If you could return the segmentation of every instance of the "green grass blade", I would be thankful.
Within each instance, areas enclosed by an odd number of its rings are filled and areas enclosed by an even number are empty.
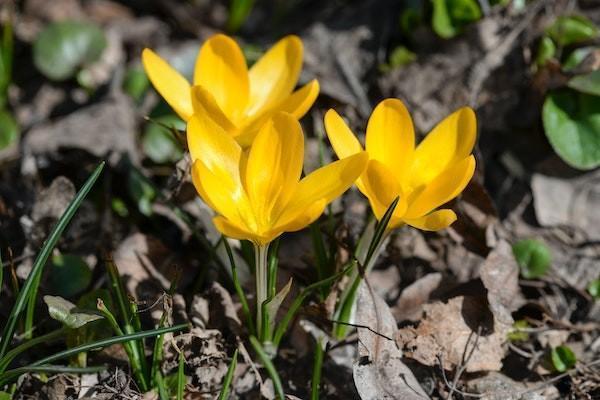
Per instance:
[[[81,374],[102,372],[108,368],[104,366],[80,367],[75,367],[55,365],[41,365],[39,366],[29,366],[18,368],[8,371],[0,377],[0,383],[8,382],[15,379],[19,376],[25,373],[34,372],[57,374],[63,373],[67,374]]]
[[[379,222],[376,227],[373,239],[370,245],[364,262],[362,267],[366,267],[370,262],[372,257],[380,246],[380,243],[384,237],[384,235],[394,211],[400,199],[401,198],[397,197],[395,199],[388,208]]]
[[[4,271],[4,266],[1,255],[1,251],[0,253],[0,293],[1,295],[3,285]]]
[[[177,400],[183,400],[183,397],[185,385],[184,364],[185,366],[184,357],[182,353],[179,354],[179,359],[177,377],[177,394],[176,396]]]
[[[233,378],[234,373],[237,366],[238,349],[236,349],[233,355],[231,363],[228,368],[223,384],[222,388],[220,392],[217,400],[226,400],[228,397],[229,391]]]
[[[30,348],[35,346],[39,344],[51,342],[65,336],[66,328],[61,328],[44,335],[34,338],[23,343],[7,352],[5,356],[0,360],[0,375],[5,371],[12,361],[15,358],[22,353]]]
[[[311,383],[311,400],[320,400],[319,393],[321,378],[323,360],[324,352],[322,344],[320,339],[316,341],[315,352],[315,356],[313,364],[313,371]]]
[[[281,400],[285,400],[285,396],[280,378],[271,360],[266,353],[258,340],[255,336],[250,336],[250,342],[255,351],[260,358],[263,365],[267,371],[273,382],[277,397]]]
[[[100,340],[89,343],[65,350],[32,363],[29,367],[36,367],[51,363],[58,360],[64,359],[83,352],[100,349],[111,345],[162,335],[166,333],[180,331],[188,327],[187,323],[174,326],[144,331]],[[5,375],[7,376],[18,369],[5,371],[7,372],[0,377],[0,385],[6,383]]]
[[[72,201],[70,203],[49,236],[33,264],[32,269],[20,292],[10,313],[0,341],[0,357],[4,356],[13,337],[18,318],[25,307],[27,302],[36,297],[33,295],[34,285],[38,275],[40,275],[47,260],[61,235],[84,199],[91,189],[103,170],[105,162],[101,162],[88,179]]]
[[[338,273],[330,277],[312,284],[307,287],[295,298],[290,307],[279,324],[277,326],[273,339],[273,343],[276,349],[277,348],[291,321],[306,298],[311,292],[323,286],[328,285],[347,274],[350,270],[356,266],[356,262],[354,260],[350,265]]]

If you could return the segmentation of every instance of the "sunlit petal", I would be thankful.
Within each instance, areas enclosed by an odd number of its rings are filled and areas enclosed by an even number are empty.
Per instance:
[[[278,225],[284,225],[294,220],[305,210],[311,205],[318,201],[325,200],[327,204],[339,196],[351,186],[364,170],[368,159],[366,152],[362,152],[329,164],[314,171],[299,182],[296,192],[290,202],[286,207],[278,221]]]
[[[206,166],[210,169],[217,167],[225,169],[233,178],[240,182],[239,171],[241,152],[241,148],[234,139],[206,114],[200,113],[195,115],[188,121],[187,128],[187,138],[191,159],[194,161],[201,159]]]
[[[398,222],[405,212],[407,207],[406,199],[402,192],[401,186],[391,171],[382,163],[376,160],[369,160],[367,167],[362,176],[362,180],[365,188],[365,194],[368,198],[372,209],[377,219],[380,220],[383,216],[396,197],[401,197],[394,211],[392,223]]]
[[[451,166],[426,185],[420,193],[409,201],[410,203],[405,218],[414,219],[422,216],[451,200],[460,194],[466,186],[473,175],[475,168],[475,159],[472,155]]]
[[[188,120],[193,113],[192,104],[190,94],[190,85],[186,79],[173,68],[169,64],[150,49],[144,49],[142,53],[142,63],[147,74],[154,87],[179,116],[184,120]]]
[[[474,111],[467,106],[458,110],[441,121],[425,138],[416,149],[411,172],[411,184],[415,187],[430,181],[445,170],[451,165],[467,157],[472,151],[476,137],[476,119]]]
[[[366,137],[366,149],[371,159],[375,159],[386,165],[397,177],[400,182],[403,182],[404,175],[408,173],[408,168],[412,160],[415,140],[412,120],[404,104],[399,99],[386,99],[379,103],[372,113],[367,126]]]
[[[204,43],[197,58],[194,73],[194,85],[200,85],[212,94],[220,108],[233,120],[241,117],[248,103],[249,89],[249,81],[246,61],[240,48],[234,40],[222,34],[218,34],[213,36]]]
[[[363,151],[361,144],[342,118],[337,112],[330,108],[325,115],[324,120],[325,129],[330,142],[337,156],[341,159],[360,152]]]
[[[192,87],[191,91],[192,105],[195,114],[206,114],[222,128],[229,133],[233,133],[235,130],[235,126],[223,112],[210,92],[204,88],[196,85]]]
[[[319,217],[323,212],[327,204],[326,200],[322,199],[310,205],[303,210],[299,209],[296,210],[296,215],[284,223],[277,225],[275,229],[280,232],[292,232],[300,230],[306,227],[319,218]]]
[[[234,239],[243,240],[249,240],[260,244],[264,244],[268,243],[271,239],[267,240],[263,237],[258,235],[242,226],[238,225],[227,219],[221,216],[216,216],[213,220],[215,227],[224,235]]]
[[[318,96],[319,92],[319,82],[315,79],[295,91],[286,98],[279,104],[275,105],[274,110],[286,112],[292,114],[297,120],[303,117],[313,104]]]
[[[278,42],[261,57],[251,68],[249,72],[250,90],[250,97],[249,106],[245,114],[252,116],[262,110],[270,108],[284,100],[292,91],[296,85],[298,80],[302,64],[303,52],[303,48],[301,40],[297,36],[291,35],[282,39]]]
[[[457,218],[456,214],[452,210],[448,209],[441,209],[428,214],[422,217],[415,219],[405,219],[406,223],[414,227],[422,230],[431,231],[436,231],[444,229],[451,225]]]
[[[298,121],[288,113],[276,113],[263,127],[256,137],[250,149],[246,170],[245,182],[248,195],[260,225],[267,226],[271,221],[271,216],[274,205],[282,198],[289,199],[299,179],[302,170],[303,148],[303,135]]]

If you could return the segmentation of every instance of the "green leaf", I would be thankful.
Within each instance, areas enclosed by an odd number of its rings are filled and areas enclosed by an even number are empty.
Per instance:
[[[68,224],[86,196],[89,192],[100,175],[106,162],[101,162],[87,180],[75,197],[70,203],[65,211],[53,229],[33,264],[32,270],[18,295],[4,327],[0,341],[0,358],[5,354],[10,342],[12,341],[18,318],[28,302],[31,298],[35,298],[37,288],[36,283],[43,270],[43,268],[54,247]]]
[[[150,216],[152,213],[152,204],[157,195],[157,193],[153,186],[149,184],[139,171],[130,168],[129,174],[128,185],[129,193],[136,202],[139,210],[143,215]]]
[[[9,393],[3,391],[1,392],[0,393],[0,400],[10,400],[12,399],[12,395]]]
[[[536,64],[541,67],[545,65],[548,61],[554,57],[556,53],[556,47],[554,42],[549,36],[545,36],[540,40],[536,57]]]
[[[562,63],[562,67],[563,71],[568,72],[573,70],[581,64],[588,56],[593,52],[598,49],[595,47],[589,46],[587,47],[583,47],[576,49],[570,53],[566,60]]]
[[[596,300],[600,299],[600,279],[595,279],[588,284],[587,289],[589,294]]]
[[[416,54],[404,46],[397,46],[392,52],[389,57],[389,65],[393,68],[397,68],[408,64],[416,60]]]
[[[8,111],[4,110],[0,110],[0,150],[1,150],[9,146],[16,141],[19,137],[19,129],[17,124],[14,118]]]
[[[166,127],[173,127],[178,130],[185,130],[186,125],[181,119],[174,115],[166,115],[157,118],[147,124],[142,140],[142,144],[144,152],[153,162],[158,163],[176,162],[182,158],[183,150],[171,131]]]
[[[557,372],[564,372],[573,367],[576,363],[576,357],[572,350],[568,347],[563,345],[564,346],[559,346],[551,350],[551,360],[553,366]]]
[[[229,16],[227,24],[227,27],[230,32],[236,32],[243,24],[250,13],[252,9],[254,4],[254,0],[231,0],[229,12]]]
[[[547,246],[538,240],[532,239],[526,239],[520,241],[513,245],[512,250],[521,271],[522,276],[527,279],[539,278],[547,272],[551,262],[551,255]]]
[[[51,292],[64,297],[70,297],[82,292],[88,287],[92,279],[92,274],[91,270],[85,261],[80,256],[65,254],[52,256],[49,272],[49,283]]]
[[[585,170],[592,169],[600,165],[600,97],[568,90],[549,92],[544,103],[542,115],[545,133],[550,143],[558,155],[566,162],[575,168]]]
[[[557,18],[555,22],[545,32],[561,46],[565,46],[590,40],[595,38],[598,34],[598,28],[587,18],[583,16],[562,16]]]
[[[274,326],[277,313],[283,301],[289,292],[291,288],[292,284],[292,278],[290,278],[287,284],[274,296],[266,302],[264,306],[267,314],[269,318],[269,322],[271,326],[270,331]]]
[[[63,21],[51,24],[38,35],[33,46],[33,56],[36,67],[48,78],[59,81],[73,77],[81,66],[93,63],[99,59],[107,44],[105,36],[101,29],[94,25],[86,22],[70,21]]]
[[[529,323],[525,320],[516,320],[513,325],[513,330],[509,332],[507,336],[508,340],[514,342],[523,341],[527,341],[529,338],[529,333],[523,330],[524,328],[528,328],[530,327]]]
[[[136,101],[139,101],[149,87],[149,80],[143,69],[138,67],[128,69],[125,76],[123,85],[124,91]]]
[[[596,96],[600,96],[600,70],[597,70],[590,73],[576,76],[569,80],[567,86],[580,92]]]
[[[103,317],[96,314],[78,310],[80,311],[75,310],[76,305],[58,296],[52,296],[46,295],[43,299],[47,305],[50,316],[54,319],[73,329],[79,328],[90,322],[102,319]]]
[[[448,39],[455,36],[469,23],[479,20],[481,17],[481,11],[476,0],[432,0],[433,9],[432,22],[432,26],[435,32],[443,38]]]

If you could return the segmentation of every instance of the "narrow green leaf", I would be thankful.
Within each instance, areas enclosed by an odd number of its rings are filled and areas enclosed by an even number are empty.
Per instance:
[[[320,400],[320,386],[322,369],[324,350],[320,339],[316,341],[314,352],[313,370],[311,384],[311,400]]]
[[[285,396],[280,378],[278,374],[276,369],[271,360],[262,347],[262,346],[256,337],[250,335],[250,342],[257,355],[258,355],[263,365],[267,371],[273,382],[276,394],[279,400],[285,400]]]
[[[91,189],[103,170],[105,163],[102,161],[94,171],[69,205],[52,231],[34,262],[29,276],[25,282],[8,317],[0,342],[0,357],[4,356],[9,345],[12,340],[18,318],[32,294],[31,292],[35,282],[41,274],[42,270],[56,243],[78,208],[85,197]]]
[[[600,298],[600,279],[595,279],[588,284],[587,288],[588,292],[595,300],[599,300]]]
[[[217,400],[227,400],[228,398],[229,390],[232,383],[235,370],[237,365],[238,350],[237,347],[233,355],[232,360],[229,366],[220,392]]]
[[[0,150],[8,147],[17,141],[20,135],[19,128],[14,118],[8,111],[4,110],[0,110]]]
[[[184,357],[182,353],[180,353],[179,356],[178,368],[177,377],[177,394],[176,396],[177,400],[183,400],[183,397],[185,385],[186,381],[185,382],[184,368],[185,362]]]

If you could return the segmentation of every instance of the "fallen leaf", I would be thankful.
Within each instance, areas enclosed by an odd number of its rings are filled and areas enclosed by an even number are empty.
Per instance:
[[[378,334],[364,328],[358,328],[358,347],[360,359],[354,364],[353,373],[355,385],[362,400],[418,400],[429,399],[412,372],[402,361],[402,351],[391,338],[397,329],[396,322],[387,304],[377,295],[369,290],[364,281],[359,290],[357,304],[356,324],[367,326]]]
[[[44,302],[47,304],[49,313],[52,318],[62,323],[68,327],[74,329],[79,328],[90,322],[102,319],[104,317],[83,311],[72,311],[77,306],[61,297],[47,295],[43,297]]]
[[[504,346],[507,334],[511,326],[502,323],[494,317],[480,297],[466,297],[460,296],[450,299],[447,303],[437,302],[423,306],[425,315],[417,327],[409,327],[401,329],[397,332],[396,340],[403,347],[405,356],[412,358],[423,364],[430,366],[438,365],[441,358],[444,369],[450,370],[465,363],[466,355],[473,351],[466,364],[466,372],[500,370],[505,352]],[[480,336],[476,335],[480,329]]]
[[[440,283],[442,280],[442,273],[431,273],[424,276],[405,288],[402,292],[395,305],[392,309],[392,312],[396,320],[401,321],[407,320],[416,321],[421,317],[423,304],[427,303],[430,298],[432,292],[438,288]]]

